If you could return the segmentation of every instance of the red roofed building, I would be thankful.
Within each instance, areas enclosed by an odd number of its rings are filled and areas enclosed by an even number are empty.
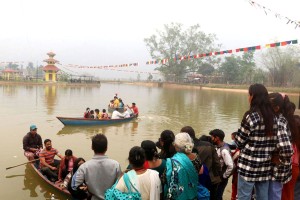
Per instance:
[[[8,68],[7,68],[3,70],[2,73],[2,78],[5,80],[16,80],[20,78],[20,72],[19,70],[15,70]]]
[[[47,64],[44,68],[43,66],[43,70],[45,73],[45,81],[49,81],[56,82],[57,78],[57,73],[59,70],[60,69],[56,67],[55,64],[59,62],[53,58],[56,54],[52,52],[50,52],[46,54],[50,57],[49,58],[44,60],[44,62],[47,62]]]

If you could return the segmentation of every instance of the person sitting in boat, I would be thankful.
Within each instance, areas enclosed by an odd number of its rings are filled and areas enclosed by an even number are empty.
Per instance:
[[[84,114],[84,118],[90,118],[90,108],[88,108],[90,107],[86,108],[86,112]]]
[[[133,114],[137,117],[138,117],[139,111],[138,110],[138,106],[137,108],[136,103],[133,102],[131,107],[127,105],[133,112]]]
[[[115,108],[115,109],[112,114],[111,119],[119,119],[124,118],[123,114],[120,113],[118,108]]]
[[[108,113],[107,113],[105,108],[104,110],[103,108],[102,113],[101,119],[109,119]]]
[[[114,100],[110,100],[110,102],[108,106],[110,108],[114,108]]]
[[[89,118],[91,119],[95,119],[94,110],[92,110],[91,109]]]
[[[37,133],[37,129],[36,125],[31,125],[30,128],[30,132],[27,133],[23,138],[23,144],[24,154],[27,158],[29,160],[33,160],[36,158],[38,158],[38,154],[41,150],[43,147],[42,140],[41,136]]]
[[[121,98],[119,98],[119,108],[124,108],[124,104]]]
[[[66,176],[72,170],[74,165],[74,161],[77,159],[73,154],[72,150],[68,149],[65,151],[65,155],[62,160],[61,158],[59,169],[58,176],[58,181],[63,181]]]
[[[58,180],[58,168],[60,163],[59,160],[55,160],[54,158],[56,154],[61,159],[63,158],[62,154],[61,156],[57,150],[58,149],[52,148],[52,143],[50,139],[46,139],[45,138],[44,143],[45,148],[39,153],[40,159],[40,164],[41,172],[45,175],[46,175],[48,179],[52,182],[54,182]]]
[[[99,109],[95,109],[95,119],[101,119],[102,117],[102,113],[99,113]]]
[[[123,118],[130,118],[131,116],[129,110],[126,108],[124,108]]]
[[[114,108],[119,108],[119,104],[120,102],[117,96],[115,96],[114,99]]]
[[[81,164],[85,163],[85,159],[84,159],[80,157],[75,160],[73,168],[70,172],[65,178],[63,182],[64,183],[59,186],[62,188],[66,188],[70,193],[74,199],[86,199],[88,196],[87,187],[83,182],[82,186],[79,186],[78,190],[73,190],[71,186],[71,181],[73,176],[81,165]]]

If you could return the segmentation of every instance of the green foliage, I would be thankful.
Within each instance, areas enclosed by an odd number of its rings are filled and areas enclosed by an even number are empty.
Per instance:
[[[8,68],[15,70],[18,70],[19,69],[19,65],[15,64],[14,64],[10,62],[9,64],[8,62]]]
[[[225,83],[246,84],[250,84],[254,82],[254,80],[261,82],[265,81],[264,80],[262,70],[258,70],[255,63],[254,58],[254,52],[247,52],[240,56],[232,55],[229,57],[225,57],[225,61],[222,63],[220,69],[219,67],[219,72],[223,75],[224,81]]]
[[[58,81],[62,82],[66,82],[70,80],[71,76],[68,74],[62,71],[61,70],[61,74],[57,75],[59,76],[57,77]]]
[[[216,70],[215,69],[211,64],[207,63],[203,63],[203,64],[199,66],[198,73],[202,74],[203,75],[209,75],[214,74],[212,73]]]
[[[271,48],[264,52],[261,57],[262,63],[262,64],[268,71],[269,83],[273,86],[291,86],[298,85],[299,87],[299,77],[300,69],[299,65],[300,61],[300,49],[297,47],[293,46],[289,46],[287,47],[275,48]]]
[[[141,76],[139,72],[137,75],[137,81],[140,81],[141,80]]]
[[[215,45],[216,36],[213,34],[206,34],[200,30],[200,26],[197,24],[188,28],[189,29],[183,30],[182,24],[176,23],[172,23],[168,25],[164,25],[164,31],[157,31],[157,34],[144,39],[144,41],[149,50],[151,57],[156,60],[169,59],[167,63],[158,65],[160,66],[155,69],[160,71],[164,76],[168,80],[178,81],[189,71],[199,71],[201,66],[206,63],[210,64],[212,66],[219,61],[219,59],[211,56],[200,59],[187,59],[181,60],[180,58],[183,56],[191,56],[195,54],[211,52],[219,50],[219,45]]]
[[[153,76],[150,72],[147,79],[149,81],[151,81],[153,78]]]

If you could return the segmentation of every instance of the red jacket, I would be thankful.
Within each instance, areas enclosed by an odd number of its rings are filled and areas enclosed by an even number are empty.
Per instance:
[[[61,178],[62,174],[62,171],[66,168],[65,161],[66,155],[65,158],[64,156],[62,160],[61,158],[58,174],[58,180],[62,180],[62,176]],[[69,158],[73,160],[73,164],[77,158],[78,157],[72,156],[73,157]]]

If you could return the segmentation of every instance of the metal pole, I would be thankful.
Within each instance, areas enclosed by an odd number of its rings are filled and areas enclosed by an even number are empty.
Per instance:
[[[37,83],[38,75],[38,63],[37,61],[37,65],[36,76],[36,81]]]

